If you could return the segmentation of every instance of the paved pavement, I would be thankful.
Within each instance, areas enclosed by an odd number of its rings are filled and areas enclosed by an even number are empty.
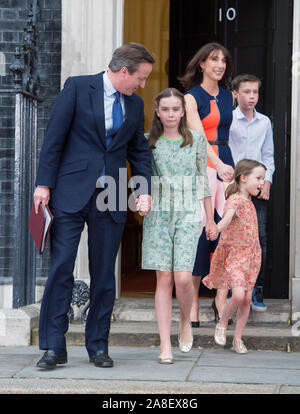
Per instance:
[[[27,347],[0,347],[0,394],[145,394],[192,394],[300,394],[300,352],[290,353],[274,351],[263,351],[251,350],[245,355],[239,355],[227,349],[213,349],[193,348],[189,354],[182,354],[175,346],[173,352],[175,363],[169,366],[158,364],[156,360],[159,353],[158,347],[110,346],[110,355],[113,359],[115,364],[114,368],[104,369],[95,367],[88,359],[84,346],[68,346],[68,364],[59,366],[53,370],[44,370],[36,367],[36,363],[42,354],[36,345]]]
[[[243,336],[250,352],[245,355],[239,355],[229,350],[234,330],[234,325],[228,328],[228,345],[225,350],[214,345],[213,336],[215,327],[210,300],[201,300],[201,329],[194,329],[194,346],[190,353],[184,354],[178,350],[178,330],[179,312],[174,302],[173,320],[171,334],[175,363],[169,366],[157,364],[159,338],[155,318],[153,299],[118,300],[115,309],[115,322],[111,325],[110,338],[110,355],[114,361],[114,368],[104,369],[95,367],[89,360],[84,345],[84,327],[79,323],[72,323],[66,336],[68,348],[68,363],[47,371],[36,367],[36,363],[43,353],[38,348],[37,328],[32,330],[32,345],[25,347],[18,346],[0,347],[0,402],[10,397],[9,403],[15,402],[16,398],[32,398],[36,402],[37,398],[51,396],[65,398],[69,395],[75,398],[76,403],[84,405],[78,398],[97,398],[95,402],[97,407],[107,408],[102,404],[109,403],[111,405],[122,398],[129,403],[137,396],[141,398],[154,397],[159,394],[163,399],[167,396],[169,403],[177,395],[188,398],[195,398],[199,408],[207,394],[223,394],[248,395],[253,394],[257,398],[268,395],[278,404],[278,399],[274,400],[273,394],[295,394],[300,395],[300,337],[288,323],[290,315],[289,303],[272,301],[268,302],[268,311],[263,314],[252,313]],[[143,400],[141,408],[159,408],[145,405]],[[212,402],[215,408],[216,401],[214,395]]]

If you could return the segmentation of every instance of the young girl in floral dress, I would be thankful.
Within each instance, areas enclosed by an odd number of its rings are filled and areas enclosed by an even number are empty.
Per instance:
[[[212,259],[210,273],[202,282],[210,289],[232,289],[232,297],[225,305],[219,322],[216,326],[214,338],[216,343],[223,346],[226,344],[226,330],[228,321],[237,309],[236,326],[233,342],[233,349],[238,353],[247,353],[247,349],[242,340],[242,335],[248,319],[253,289],[260,269],[261,261],[261,250],[258,233],[257,214],[250,196],[257,196],[263,186],[266,167],[257,161],[244,159],[237,163],[235,170],[233,184],[229,185],[226,192],[226,200],[223,218],[217,225],[218,229],[221,233],[219,243]]]
[[[201,229],[201,221],[202,217],[200,203],[202,199],[207,217],[206,230],[207,237],[216,238],[219,232],[213,219],[210,195],[206,170],[206,144],[205,135],[187,128],[184,96],[176,88],[166,88],[156,98],[156,109],[150,133],[146,135],[151,150],[153,173],[153,200],[151,212],[145,217],[143,225],[142,268],[156,270],[157,281],[155,297],[155,304],[160,341],[161,352],[157,362],[164,364],[172,364],[173,360],[170,335],[171,331],[172,295],[174,283],[176,288],[176,295],[180,310],[180,324],[178,338],[180,352],[188,352],[192,349],[193,337],[190,322],[190,316],[193,294],[192,272],[197,248],[197,244]]]

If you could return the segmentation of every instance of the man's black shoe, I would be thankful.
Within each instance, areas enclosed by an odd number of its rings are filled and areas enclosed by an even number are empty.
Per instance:
[[[113,367],[113,361],[105,351],[101,350],[100,350],[96,352],[96,354],[90,356],[90,362],[92,362],[94,363],[96,367],[101,367],[106,368]]]
[[[40,368],[51,369],[56,368],[54,367],[58,364],[63,364],[67,363],[67,351],[63,351],[58,354],[54,353],[56,352],[52,350],[47,350],[44,354],[42,358],[38,361],[36,366]]]

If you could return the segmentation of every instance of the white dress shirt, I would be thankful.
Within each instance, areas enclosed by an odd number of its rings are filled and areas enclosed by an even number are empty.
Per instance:
[[[274,157],[274,148],[272,127],[270,119],[265,115],[258,112],[254,109],[254,114],[253,119],[249,122],[238,106],[233,112],[233,118],[229,134],[229,144],[232,154],[233,159],[235,164],[242,159],[252,159],[263,163],[267,169],[265,177],[265,181],[268,181],[272,183],[272,177],[275,170]]]
[[[115,98],[114,94],[116,91],[107,74],[107,72],[106,71],[103,75],[104,97],[104,105],[105,121],[105,125],[106,135],[112,129],[113,125],[112,109]],[[120,96],[120,100],[122,108],[123,116],[123,122],[125,119],[125,110],[124,97],[121,93]]]

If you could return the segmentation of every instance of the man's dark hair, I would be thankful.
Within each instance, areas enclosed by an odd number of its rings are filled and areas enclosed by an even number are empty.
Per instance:
[[[152,64],[155,63],[155,60],[144,46],[138,43],[131,42],[116,49],[113,54],[112,58],[108,66],[113,72],[118,72],[122,67],[126,67],[129,73],[132,74],[137,71],[140,64],[143,63],[148,63]]]

